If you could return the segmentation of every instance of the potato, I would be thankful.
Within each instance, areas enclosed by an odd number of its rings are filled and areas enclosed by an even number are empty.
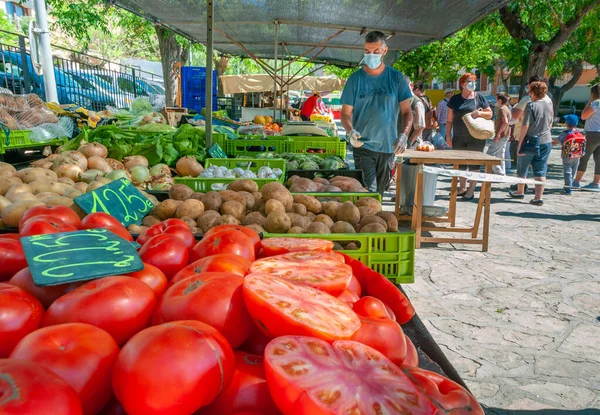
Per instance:
[[[205,210],[219,211],[222,203],[221,195],[217,192],[213,191],[208,191],[201,200],[204,205]]]
[[[142,219],[142,225],[144,226],[151,227],[157,224],[161,223],[161,221],[158,217],[150,215],[148,215]]]
[[[186,224],[190,229],[197,228],[196,220],[186,216],[184,216],[180,218],[183,222],[187,223]]]
[[[398,230],[398,221],[394,213],[393,212],[385,211],[381,211],[375,215],[385,220],[387,227],[387,232],[397,232]]]
[[[253,192],[251,193],[254,198],[255,202],[255,203],[262,199],[262,193],[257,191],[258,192]]]
[[[256,199],[256,201],[252,209],[252,211],[259,212],[263,214],[265,214],[265,212],[266,200],[261,198],[260,199]]]
[[[273,199],[279,200],[284,206],[286,210],[291,208],[294,200],[291,194],[287,188],[280,183],[276,182],[271,182],[266,184],[262,187],[261,192],[262,196],[265,201]]]
[[[16,176],[17,171],[14,166],[8,163],[2,162],[0,162],[0,177],[12,177]]]
[[[242,221],[242,225],[246,226],[254,224],[261,226],[263,229],[266,224],[267,218],[260,213],[258,212],[252,212],[247,215],[246,215]]]
[[[300,176],[296,175],[291,175],[286,182],[286,184],[288,187],[292,185],[296,180],[300,179]]]
[[[281,212],[285,212],[285,208],[283,204],[279,201],[275,199],[270,199],[272,200],[268,200],[265,204],[265,213],[267,216],[272,212],[277,211]]]
[[[322,208],[321,202],[317,201],[319,200],[314,197],[309,195],[298,194],[294,194],[293,197],[293,202],[301,204],[305,206],[308,211],[317,214],[321,212]]]
[[[193,199],[202,201],[203,196],[204,198],[204,193],[200,192],[196,192],[192,194],[190,198]]]
[[[325,188],[329,186],[330,185],[326,185],[321,183],[315,183],[315,184],[317,188],[317,192],[323,192]]]
[[[51,182],[44,180],[34,181],[29,183],[29,185],[33,194],[37,195],[41,193],[50,192],[54,193],[58,195],[63,195],[70,187],[69,185],[62,183],[55,182]]]
[[[326,185],[322,190],[323,192],[332,193],[337,193],[342,192],[342,189],[336,186],[332,185]]]
[[[360,228],[360,233],[382,233],[386,232],[386,228],[382,225],[379,223],[372,223]]]
[[[242,197],[245,203],[246,208],[247,210],[251,210],[255,204],[255,200],[252,194],[248,192],[244,191],[238,191],[238,195]]]
[[[221,195],[222,201],[223,203],[227,201],[236,201],[241,203],[245,206],[243,207],[246,208],[246,202],[243,196],[234,191],[228,190],[223,190],[218,193]]]
[[[42,168],[38,168],[30,167],[17,172],[17,176],[25,183],[30,183],[34,181],[41,180],[51,181],[56,182],[58,178],[57,174],[51,170],[46,169]]]
[[[360,229],[372,223],[377,223],[383,226],[386,230],[387,232],[387,224],[385,220],[377,216],[373,215],[369,216],[367,216],[361,219],[359,226]]]
[[[298,214],[297,214],[290,212],[291,213],[287,213],[287,215],[290,219],[292,226],[299,227],[306,229],[311,222],[305,217]]]
[[[161,202],[150,211],[150,214],[157,217],[162,220],[173,218],[177,209],[182,202],[183,201],[179,201],[168,199]]]
[[[305,216],[306,220],[312,223],[314,220],[316,216],[315,214],[311,212],[307,212],[307,214]]]
[[[229,200],[224,202],[221,206],[220,213],[223,215],[230,215],[234,217],[239,221],[245,216],[245,207],[243,203],[235,200]]]
[[[32,191],[31,187],[27,184],[16,184],[11,186],[5,194],[4,196],[8,199],[12,201],[14,200],[12,200],[16,194],[21,193],[32,193]]]
[[[12,202],[3,196],[0,196],[0,214],[2,210],[11,204],[12,204]]]
[[[359,248],[359,246],[354,242],[350,242],[352,243],[348,243],[344,249],[347,250],[358,250]]]
[[[351,202],[344,202],[337,212],[337,220],[342,221],[349,222],[352,226],[356,226],[360,221],[360,213],[357,207]]]
[[[350,223],[342,221],[336,221],[331,228],[331,232],[333,233],[340,234],[351,234],[356,233],[355,229],[354,228]]]
[[[83,193],[86,193],[88,185],[87,183],[83,182],[77,182],[79,183],[75,183],[74,188]]]
[[[187,199],[189,200],[182,201],[175,211],[174,217],[177,218],[187,217],[194,221],[201,215],[204,213],[204,206],[202,202],[198,200],[192,199]]]
[[[156,206],[160,203],[156,196],[153,195],[146,192],[142,190],[140,190],[141,193],[155,206]]]
[[[259,234],[264,233],[266,233],[265,229],[261,226],[257,224],[248,224],[250,225],[245,225],[245,227],[251,229],[257,233]]]
[[[365,190],[361,183],[357,180],[349,177],[335,176],[329,180],[331,185],[338,187],[345,192],[364,192]]]
[[[45,203],[50,199],[58,195],[54,194],[56,193],[48,192],[43,192],[45,193],[40,193],[36,195],[37,199],[42,202]]]
[[[127,229],[130,233],[135,235],[136,234],[138,235],[144,232],[149,229],[149,228],[145,226],[135,225],[137,224],[132,224],[128,226]]]
[[[368,216],[373,216],[377,214],[378,213],[373,207],[369,206],[362,206],[358,208],[359,210],[360,215],[361,219]]]
[[[110,179],[108,179],[104,177],[102,177],[88,184],[88,186],[86,189],[86,193],[92,192],[92,191],[97,189],[111,182]]]
[[[288,215],[284,212],[277,211],[273,211],[267,216],[266,229],[269,233],[285,233],[292,227],[291,221]]]
[[[72,198],[61,196],[56,196],[54,197],[49,199],[46,203],[46,205],[51,206],[66,206],[68,207],[74,204],[74,200]]]
[[[7,195],[6,199],[11,200],[9,201],[14,202],[26,200],[34,200],[39,201],[39,200],[36,196],[29,192],[22,192],[18,193],[15,193],[11,195]],[[55,196],[57,195],[52,195]]]
[[[290,187],[290,192],[314,192],[318,191],[318,185],[311,180],[307,178],[299,178],[294,180]]]
[[[367,206],[371,207],[377,211],[375,212],[378,212],[382,210],[382,208],[381,204],[377,199],[370,197],[363,197],[359,199],[358,199],[356,203],[355,203],[357,207]]]
[[[294,203],[292,206],[291,211],[293,213],[299,214],[300,215],[305,216],[307,212],[307,207],[302,204],[298,203]]]
[[[339,210],[342,205],[342,203],[334,201],[328,201],[330,202],[326,202],[322,203],[322,212],[331,218],[334,222],[337,221],[338,210]]]
[[[195,193],[193,189],[186,185],[182,184],[173,184],[169,190],[169,198],[174,200],[178,200],[182,201],[188,199]]]
[[[320,214],[316,216],[313,223],[316,222],[321,222],[325,224],[328,228],[330,228],[334,225],[334,221],[328,216],[323,214]]]
[[[201,235],[202,233],[200,229],[196,227],[191,227],[190,230],[194,235]]]
[[[7,227],[17,227],[21,218],[26,211],[31,207],[45,205],[39,201],[26,200],[12,203],[11,205],[4,208],[0,216],[1,219]]]
[[[313,182],[318,183],[325,185],[329,185],[330,184],[329,180],[326,179],[321,177],[315,177],[313,180]]]
[[[84,194],[82,192],[78,190],[73,187],[70,187],[64,192],[62,196],[64,196],[73,199]]]
[[[345,248],[338,242],[334,242],[333,250],[338,251],[338,250],[342,250]]]
[[[227,186],[227,190],[236,191],[243,191],[251,193],[259,191],[258,184],[254,181],[250,179],[240,179],[234,181]]]
[[[308,227],[306,231],[306,233],[311,234],[330,234],[331,232],[329,227],[325,224],[321,222],[312,222]]]
[[[220,221],[221,215],[217,212],[213,210],[208,210],[203,213],[197,220],[197,225],[203,233],[206,233],[210,228],[214,227],[216,222]]]
[[[240,220],[233,216],[228,214],[222,216],[215,222],[215,226],[224,225],[228,224],[229,225],[239,225],[241,224]],[[232,201],[228,201],[230,202],[225,202],[227,203],[231,202],[232,203],[238,203],[240,202]]]
[[[297,226],[292,226],[288,231],[287,233],[290,234],[301,234],[305,232],[305,230],[303,227]]]
[[[58,179],[58,182],[61,183],[67,184],[71,186],[74,186],[75,184],[75,182],[71,179],[67,177],[62,177]]]
[[[16,184],[23,184],[22,180],[15,176],[7,177],[9,176],[5,177],[0,177],[0,195],[5,196],[5,195],[12,186]]]

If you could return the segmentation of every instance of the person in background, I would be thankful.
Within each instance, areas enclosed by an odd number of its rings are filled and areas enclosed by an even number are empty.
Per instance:
[[[312,96],[307,99],[302,106],[300,114],[302,121],[310,121],[310,117],[313,113],[317,107],[318,101],[320,98],[320,93],[314,90]]]
[[[445,89],[445,97],[438,103],[437,110],[437,117],[439,125],[439,132],[445,139],[446,135],[446,125],[448,109],[448,103],[454,94],[454,89]]]
[[[526,178],[530,164],[536,181],[545,182],[549,158],[552,145],[551,127],[553,120],[553,105],[546,98],[547,85],[542,81],[530,82],[528,87],[531,102],[526,106],[520,131],[519,143],[517,151],[517,175],[522,178]],[[527,135],[536,136],[540,137],[540,143],[539,154],[521,154],[521,147],[524,140]],[[535,198],[529,201],[531,205],[542,206],[543,202],[544,185],[535,185]],[[524,199],[524,184],[517,184],[517,192],[511,191],[509,193],[510,197],[517,199]]]
[[[581,158],[568,158],[563,151],[561,151],[562,155],[561,157],[562,161],[564,180],[564,187],[560,194],[570,195],[574,178],[576,174],[580,159]],[[567,129],[559,135],[555,143],[559,143],[562,145],[567,137],[574,132],[578,132],[577,126],[580,118],[573,114],[569,114],[564,117]]]
[[[423,141],[423,134],[426,125],[425,114],[425,106],[423,100],[418,97],[415,92],[415,84],[406,76],[406,81],[410,88],[412,95],[410,102],[413,121],[409,136],[409,147],[415,147]]]
[[[383,59],[387,52],[386,35],[377,30],[366,34],[364,45],[364,65],[349,77],[342,92],[341,101],[342,105],[341,122],[346,132],[347,139],[352,146],[356,168],[363,171],[365,183],[369,191],[384,193],[391,179],[391,170],[395,155],[403,152],[407,146],[409,128],[412,124],[412,114],[410,105],[411,91],[402,73],[384,64]],[[403,131],[398,130],[398,117],[402,118]]]
[[[512,113],[512,118],[515,122],[514,135],[515,138],[518,142],[521,136],[520,132],[523,120],[524,112],[526,107],[531,101],[530,94],[526,93],[520,100],[517,105],[513,108]],[[544,82],[544,80],[538,76],[531,76],[528,82],[527,87],[533,82]],[[543,99],[550,104],[553,109],[553,104],[551,99],[549,95],[545,94]]]
[[[461,93],[453,96],[448,103],[448,111],[446,125],[446,144],[454,150],[462,150],[483,152],[486,144],[485,140],[476,139],[471,136],[462,118],[465,115],[469,113],[475,118],[481,117],[490,120],[493,116],[492,110],[484,96],[475,92],[476,86],[476,76],[470,73],[466,73],[459,79],[459,85]],[[461,177],[459,181],[460,185],[457,196],[463,196],[463,200],[473,200],[477,181],[470,181],[469,188],[466,187],[466,178]],[[479,166],[470,166],[471,169],[475,169],[479,172]],[[469,166],[459,166],[463,170],[468,170]]]
[[[600,190],[600,82],[591,88],[590,98],[582,113],[581,117],[585,122],[584,130],[587,142],[586,145],[586,153],[580,160],[576,177],[573,183],[573,188],[580,188],[580,183],[587,168],[588,162],[593,155],[595,165],[593,181],[584,188],[594,190]]]
[[[498,158],[502,159],[501,164],[492,167],[493,174],[506,175],[504,158],[506,150],[506,146],[509,139],[510,131],[509,124],[511,116],[508,106],[509,98],[507,94],[503,92],[499,92],[496,97],[497,101],[497,106],[496,108],[497,114],[495,122],[495,135],[493,140],[488,149],[487,154]]]
[[[425,90],[423,82],[418,82],[413,85],[413,92],[416,99],[422,102],[423,106],[425,125],[422,134],[422,140],[431,142],[432,138],[435,133],[437,126],[437,120],[436,109],[432,104],[430,99],[426,96],[424,92]]]

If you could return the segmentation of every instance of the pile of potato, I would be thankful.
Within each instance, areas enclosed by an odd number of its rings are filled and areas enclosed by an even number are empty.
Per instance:
[[[146,228],[170,218],[183,219],[194,233],[201,234],[205,233],[214,226],[225,224],[243,225],[258,232],[300,234],[332,234],[375,233],[394,232],[398,231],[398,223],[394,213],[382,211],[381,203],[376,198],[366,197],[359,199],[356,203],[348,202],[343,203],[335,198],[318,198],[308,195],[291,193],[283,184],[275,182],[266,184],[259,190],[255,181],[243,179],[230,183],[227,190],[199,193],[184,185],[176,184],[169,191],[169,199],[160,202],[143,221],[143,226],[130,227],[130,231],[136,233],[141,232]]]
[[[328,180],[324,178],[317,177],[313,179],[304,178],[294,175],[287,179],[287,186],[291,192],[342,192],[357,193],[368,192],[367,188],[364,188],[361,182],[351,177],[337,176],[332,177]]]

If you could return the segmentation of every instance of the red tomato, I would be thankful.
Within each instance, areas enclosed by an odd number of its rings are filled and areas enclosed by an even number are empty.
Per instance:
[[[184,320],[199,320],[217,329],[229,342],[232,348],[238,348],[250,335],[253,324],[245,306],[242,294],[243,278],[237,275],[224,273],[219,276],[213,276],[205,280],[196,276],[190,277],[171,286],[160,299],[155,309],[152,322],[155,325],[171,321]]]
[[[231,415],[236,414],[242,411],[253,411],[265,415],[277,415],[279,412],[272,399],[266,381],[264,366],[264,359],[262,355],[255,355],[240,351],[235,351],[235,369],[232,380],[228,388],[223,392],[208,406],[201,409],[197,415]]]
[[[81,229],[105,228],[109,226],[124,226],[116,218],[106,213],[102,212],[97,212],[85,216],[81,222]]]
[[[245,351],[251,354],[260,355],[264,355],[264,351],[267,345],[272,339],[272,337],[269,337],[262,332],[257,326],[253,324],[251,335],[241,347],[240,349]]]
[[[4,415],[47,415],[51,414],[70,415],[82,415],[81,403],[77,394],[64,380],[49,370],[34,363],[21,360],[7,359],[0,359],[0,413]]]
[[[40,216],[49,216],[66,224],[78,228],[81,226],[81,220],[75,211],[66,206],[36,206],[27,210],[20,219],[19,226],[19,230],[21,231],[25,222],[32,218]]]
[[[20,341],[13,351],[10,358],[31,361],[52,371],[68,383],[78,394],[83,406],[83,413],[91,415],[97,414],[108,402],[112,394],[110,374],[119,352],[119,348],[111,336],[103,330],[89,324],[77,323],[70,323],[40,329],[28,335]]]
[[[126,275],[136,278],[147,284],[152,290],[155,294],[157,299],[164,293],[167,288],[168,281],[165,275],[161,270],[154,266],[150,264],[144,263],[144,269],[139,271],[133,272]]]
[[[131,242],[133,242],[133,237],[125,227],[119,224],[118,226],[116,225],[109,225],[104,228],[111,232],[125,240]]]
[[[477,401],[474,396],[461,386],[449,379],[439,374],[415,367],[403,367],[402,370],[419,390],[440,410],[436,414],[469,415],[484,415],[484,411]]]
[[[404,366],[411,366],[418,367],[419,361],[418,351],[409,337],[405,335],[406,351],[406,357],[403,363]]]
[[[75,227],[64,223],[59,219],[48,215],[42,215],[40,216],[33,217],[24,222],[20,232],[21,236],[28,236],[44,234],[51,234],[63,232],[69,232],[79,230]]]
[[[348,290],[345,290],[341,295],[337,296],[338,299],[347,303],[352,307],[352,303],[353,304],[359,300],[358,296],[352,292]]]
[[[48,309],[43,319],[42,325],[47,326],[75,322],[89,323],[106,331],[113,336],[118,345],[122,345],[133,335],[148,325],[156,299],[152,290],[144,283],[134,278],[122,276],[113,276],[90,281],[57,299]]]
[[[26,291],[18,287],[5,283],[0,283],[0,358],[7,357],[18,342],[24,337],[39,327],[44,313],[44,309],[38,300]]]
[[[8,280],[15,274],[22,269],[28,266],[22,246],[21,241],[7,238],[0,238],[0,282]]]
[[[216,254],[193,262],[178,272],[171,281],[171,284],[178,282],[188,277],[205,272],[222,272],[233,273],[241,276],[245,276],[252,263],[241,256],[229,254]]]
[[[372,270],[361,262],[339,252],[345,259],[345,263],[351,266],[353,271],[353,275],[358,279],[363,290],[363,294],[375,297],[379,299],[391,308],[397,320],[401,324],[406,324],[415,314],[415,310],[410,301],[402,291],[382,275]]]
[[[164,234],[173,235],[181,239],[188,249],[192,248],[197,243],[193,234],[186,223],[179,219],[170,219],[151,227],[137,237],[137,241],[140,245],[144,245],[149,239],[157,235]]]
[[[361,325],[358,317],[347,304],[328,294],[308,286],[301,285],[276,277],[264,276],[257,274],[250,274],[244,278],[243,291],[245,303],[250,314],[257,324],[268,336],[273,337],[288,335],[304,335],[317,337],[329,341],[351,338]]]
[[[267,238],[261,241],[262,248],[266,256],[271,256],[283,254],[291,252],[306,251],[319,251],[328,252],[332,251],[334,244],[332,241],[324,240],[320,239],[304,238],[278,237],[276,238]]]
[[[8,283],[19,287],[28,292],[39,300],[43,307],[47,309],[56,299],[68,292],[83,284],[78,282],[49,286],[40,286],[36,285],[28,268],[24,268],[13,276],[8,282]]]
[[[407,348],[404,333],[398,323],[388,318],[378,318],[366,317],[360,316],[361,326],[354,336],[353,340],[369,346],[379,351],[398,366],[403,365],[406,358]]]
[[[226,389],[231,381],[233,375],[235,360],[231,347],[222,335],[215,329],[199,321],[178,321],[144,329],[135,335],[122,349],[113,370],[112,379],[113,391],[127,413],[131,415],[156,415],[160,414],[179,415],[190,414],[213,401],[217,395]]]
[[[335,255],[332,253],[313,251],[298,251],[262,259],[255,262],[251,265],[249,273],[261,273],[279,277],[300,284],[306,285],[323,291],[335,296],[340,295],[347,287],[352,277],[352,268],[336,260]]]
[[[394,311],[386,304],[384,302],[384,305],[386,309],[387,315],[388,313],[389,318],[395,321],[397,321],[395,315]]]
[[[357,278],[353,275],[351,280],[347,288],[346,287],[347,290],[352,292],[358,296],[360,298],[362,295],[362,288]]]
[[[378,299],[374,297],[369,296],[365,296],[355,302],[353,306],[353,310],[360,316],[375,318],[391,318],[387,311],[385,304]]]
[[[360,414],[382,413],[391,414],[408,414],[415,415],[436,413],[437,408],[423,395],[403,372],[381,353],[369,347],[353,341],[336,341],[331,345],[324,341],[316,338],[296,336],[285,336],[273,340],[265,349],[265,372],[271,395],[279,409],[285,414],[338,415],[353,413]]]
[[[20,240],[21,236],[17,233],[8,233],[6,234],[0,234],[0,239],[3,239],[18,240],[16,241]]]
[[[169,280],[178,272],[188,264],[189,255],[188,250],[184,243],[177,237],[173,235],[162,234],[153,237],[145,243],[139,251],[139,254],[143,262],[153,265],[160,269]]]
[[[195,261],[216,254],[230,254],[242,256],[252,263],[255,259],[255,252],[253,242],[245,233],[234,229],[226,229],[216,232],[214,232],[204,236],[201,241],[194,246],[191,251],[191,261]]]
[[[212,233],[217,232],[224,230],[237,230],[242,232],[251,239],[255,249],[255,255],[257,255],[260,250],[261,246],[261,242],[260,235],[253,230],[248,228],[244,226],[236,225],[229,225],[219,225],[212,228],[207,231],[204,236],[208,235]]]

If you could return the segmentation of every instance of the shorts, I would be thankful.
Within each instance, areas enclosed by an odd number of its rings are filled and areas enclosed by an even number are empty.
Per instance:
[[[531,165],[534,177],[546,177],[548,162],[552,147],[552,143],[548,143],[544,144],[540,144],[540,155],[530,155],[518,156],[517,161],[517,177],[526,178],[529,166]]]
[[[481,140],[473,138],[469,135],[463,136],[458,135],[454,135],[452,139],[452,150],[475,151],[479,152],[483,152],[486,144],[486,140]],[[458,170],[468,170],[479,171],[481,166],[474,166],[460,165]]]

